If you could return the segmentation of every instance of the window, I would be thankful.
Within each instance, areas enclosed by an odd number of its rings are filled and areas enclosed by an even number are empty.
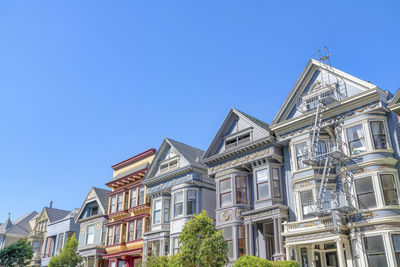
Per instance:
[[[232,259],[233,257],[233,238],[232,227],[227,227],[223,228],[223,236],[225,240],[228,244],[228,252],[227,254],[228,258]]]
[[[139,220],[137,220],[136,223],[136,239],[141,239],[142,237],[142,228],[143,220],[141,219]]]
[[[313,195],[312,190],[306,190],[308,191],[304,191],[300,192],[301,206],[302,211],[303,215],[303,219],[306,219],[314,217],[311,214],[313,210]]]
[[[364,237],[364,244],[368,262],[369,266],[374,266],[387,267],[386,255],[385,254],[385,249],[382,236],[372,236],[370,237]]]
[[[245,233],[245,227],[244,225],[240,225],[238,228],[238,232],[239,236],[238,241],[238,249],[239,257],[245,254],[246,254],[246,250]]]
[[[400,266],[400,234],[393,234],[392,237],[393,244],[395,255],[396,263],[397,261],[397,266]]]
[[[250,133],[250,132],[243,134],[239,136],[229,139],[225,141],[225,149],[230,149],[239,146],[248,142],[251,140]]]
[[[160,165],[160,172],[165,172],[169,170],[172,170],[178,168],[179,164],[178,157],[177,159],[169,161],[169,162],[164,163]]]
[[[118,267],[125,267],[126,266],[125,263],[127,263],[123,260],[118,260]]]
[[[114,228],[113,227],[109,227],[108,230],[108,236],[107,245],[111,245],[113,244],[112,240],[113,242],[113,232]]]
[[[176,238],[173,238],[173,254],[176,254],[179,250],[179,242],[178,237],[174,237]]]
[[[168,223],[170,220],[170,199],[164,199],[164,223]]]
[[[367,150],[366,147],[364,135],[362,127],[362,125],[360,124],[346,129],[346,132],[348,141],[348,145],[350,150],[350,154],[352,155],[356,153],[364,152]]]
[[[263,169],[265,170],[260,170],[256,172],[257,190],[257,199],[259,200],[268,198],[270,196],[269,181],[268,169]]]
[[[302,142],[302,143],[295,145],[296,156],[297,168],[298,170],[303,169],[307,167],[303,162],[303,160],[305,157],[305,151],[304,151],[307,146],[307,142]]]
[[[130,206],[131,208],[136,206],[137,192],[137,188],[135,188],[131,190],[130,195],[131,193],[130,197],[131,195]]]
[[[279,198],[281,197],[280,184],[279,169],[277,168],[272,168],[272,173],[273,189],[273,193],[274,197],[278,197]]]
[[[196,198],[197,192],[193,190],[188,190],[187,193],[187,215],[194,215],[192,214],[196,213]]]
[[[156,224],[162,223],[161,222],[161,200],[157,200],[155,201],[154,202],[153,223]]]
[[[140,205],[144,204],[144,188],[143,186],[139,188],[139,194],[138,201],[138,205]]]
[[[94,225],[89,225],[87,228],[87,232],[86,245],[89,245],[94,243]]]
[[[356,193],[359,206],[360,209],[365,208],[373,208],[377,206],[376,203],[375,195],[373,186],[372,179],[371,177],[365,177],[367,178],[356,179],[355,182]]]
[[[227,179],[221,180],[219,184],[220,196],[220,206],[223,207],[228,205],[232,203],[231,188],[231,179],[229,178]]]
[[[114,197],[111,197],[110,214],[117,212],[116,211],[116,196],[112,196]]]
[[[177,192],[179,193],[175,193],[174,198],[174,218],[178,217],[183,215],[183,192]]]
[[[236,176],[236,203],[239,204],[247,204],[247,197],[246,176]]]
[[[134,222],[129,222],[128,227],[128,241],[133,241],[134,239]]]
[[[145,232],[149,232],[150,230],[150,219],[148,218],[146,218],[145,231]]]
[[[383,174],[379,176],[381,181],[382,186],[385,203],[387,205],[398,205],[398,199],[395,181],[394,180],[394,175],[390,174]]]
[[[117,211],[122,211],[123,209],[123,194],[118,194],[117,197],[117,203],[118,201],[117,206]]]
[[[386,136],[384,128],[383,123],[382,121],[371,121],[370,124],[375,149],[386,149],[387,147]]]
[[[114,240],[114,244],[119,244],[120,242],[120,225],[119,225],[115,227],[115,233]]]
[[[63,245],[64,235],[62,232],[60,235],[59,233],[58,240],[57,250],[63,249]]]

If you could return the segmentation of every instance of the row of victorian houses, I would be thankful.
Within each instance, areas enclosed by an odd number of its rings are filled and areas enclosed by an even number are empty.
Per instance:
[[[68,237],[76,233],[84,266],[106,267],[138,266],[151,255],[173,255],[179,250],[178,238],[184,225],[193,215],[205,210],[222,231],[229,248],[228,256],[231,263],[245,254],[272,260],[297,260],[302,267],[355,266],[400,266],[400,229],[399,178],[400,132],[399,118],[400,108],[400,91],[393,95],[373,84],[311,59],[306,66],[270,125],[232,107],[206,151],[168,138],[164,139],[158,150],[150,149],[112,166],[114,176],[106,183],[107,189],[91,188],[80,209],[69,211],[45,207],[40,214],[33,212],[14,222],[9,219],[0,226],[0,248],[18,238],[27,237],[32,243],[36,254],[30,266],[47,266],[49,259],[63,248]]]

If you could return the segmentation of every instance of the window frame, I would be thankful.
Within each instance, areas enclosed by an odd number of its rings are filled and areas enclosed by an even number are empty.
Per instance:
[[[270,174],[270,166],[265,166],[264,168],[256,169],[254,172],[255,176],[255,180],[256,186],[255,184],[256,190],[256,199],[257,201],[261,201],[272,198],[271,197],[271,193]],[[264,197],[260,197],[260,193],[259,186],[264,184],[267,184],[268,191],[268,195]],[[266,181],[259,182],[258,179],[258,173],[260,172],[266,172],[267,176],[267,177]]]
[[[271,184],[272,188],[272,192],[271,197],[276,198],[282,198],[281,181],[281,169],[282,168],[278,167],[271,166],[271,179],[269,179],[273,182]],[[276,168],[277,172],[277,179],[274,178],[273,172]],[[275,187],[275,183],[277,183],[278,186],[277,187],[279,195],[276,195]]]
[[[115,225],[114,234],[114,239],[113,237],[114,242],[114,246],[116,244],[120,244],[121,236],[121,225]],[[116,230],[119,229],[119,231]],[[118,241],[117,239],[118,236]],[[118,235],[117,233],[118,231]]]
[[[372,119],[368,120],[368,125],[371,142],[371,143],[373,150],[386,150],[390,148],[391,148],[390,143],[389,135],[390,135],[387,129],[386,121],[384,119],[380,119],[376,118],[378,119]],[[376,122],[381,123],[381,124],[383,128],[383,134],[385,137],[385,148],[376,148],[375,140],[375,136],[373,132],[372,123],[373,123]]]
[[[116,211],[116,212],[120,212],[124,210],[124,195],[123,193],[119,193],[115,195],[117,196],[116,208],[117,206]],[[121,198],[121,202],[119,201]]]
[[[189,189],[187,189],[186,192],[186,211],[185,215],[188,216],[189,216],[193,215],[197,213],[197,198],[198,198],[197,194],[197,190]],[[193,193],[194,191],[194,198],[191,199],[192,203],[193,202],[191,206],[192,207],[192,211],[190,214],[189,211],[189,193]]]
[[[391,173],[383,172],[384,173],[379,173],[377,174],[379,182],[382,198],[382,202],[383,206],[393,206],[393,205],[397,206],[400,204],[399,199],[399,193],[397,179],[398,179],[396,174],[395,173]],[[392,176],[394,188],[386,188],[386,190],[395,191],[396,198],[397,202],[396,204],[387,204],[385,194],[385,189],[382,182],[382,176],[385,175],[390,175]]]
[[[310,167],[306,165],[302,162],[300,163],[304,166],[302,168],[299,164],[299,158],[303,158],[305,156],[303,155],[299,156],[297,153],[297,146],[304,144],[306,145],[302,148],[306,148],[309,144],[309,143],[308,139],[304,139],[293,143],[292,149],[293,153],[292,160],[293,158],[293,166],[295,166],[295,170],[298,171],[302,171]]]
[[[173,207],[174,219],[177,218],[183,217],[184,215],[184,207],[185,197],[184,192],[185,191],[181,190],[176,192],[173,194]],[[177,208],[180,204],[181,206],[181,214],[177,214]],[[181,199],[182,198],[180,202],[176,202],[177,196],[177,195],[181,195]]]
[[[371,235],[367,235],[362,237],[362,245],[366,262],[368,265],[373,266],[369,264],[369,261],[368,256],[372,255],[370,256],[382,255],[382,252],[368,253],[368,252],[365,241],[367,238],[376,237],[380,237],[382,241],[383,247],[383,255],[386,260],[386,266],[387,267],[390,266],[388,260],[387,249],[385,240],[385,236],[381,234],[375,234]],[[385,266],[381,266],[384,267],[385,267]]]
[[[110,226],[109,228],[108,226],[107,235],[107,246],[115,245],[114,244],[114,228],[115,228],[114,226]]]
[[[91,224],[87,226],[86,231],[86,239],[85,242],[86,240],[85,244],[87,245],[91,245],[94,244],[95,229],[95,225],[93,224]],[[91,243],[89,243],[89,229],[91,226],[93,230],[92,235],[92,239],[93,239]]]
[[[138,206],[138,187],[135,187],[130,190],[130,208],[132,208]],[[132,203],[132,202],[133,198],[135,202],[133,206]],[[134,195],[133,193],[134,191]]]
[[[375,184],[374,183],[374,178],[373,174],[368,174],[370,175],[354,178],[354,188],[356,203],[359,210],[364,210],[368,209],[377,208],[379,205],[378,198],[375,192],[376,188]],[[356,186],[357,180],[366,179],[367,179],[369,178],[371,179],[372,191],[370,191],[366,193],[365,192],[360,194],[361,193],[357,192],[357,188]],[[375,207],[368,207],[364,204],[367,207],[365,208],[361,207],[360,204],[359,196],[362,195],[371,194],[371,192],[374,196],[375,202]]]
[[[369,151],[370,151],[369,144],[368,145],[369,141],[368,139],[369,137],[365,134],[369,131],[365,131],[365,126],[364,128],[365,121],[360,121],[362,122],[358,122],[347,125],[345,125],[343,132],[343,133],[345,137],[346,145],[348,152],[348,153],[350,156],[354,156],[355,154],[356,153],[352,153],[352,148],[351,150],[350,142],[355,142],[355,140],[360,141],[358,140],[364,139],[364,143],[365,151],[361,151],[357,153],[365,153]],[[361,129],[363,133],[363,138],[349,140],[348,134],[348,130],[351,128],[358,127],[356,126],[361,126]]]
[[[220,208],[227,207],[231,205],[233,205],[233,198],[232,194],[233,188],[232,178],[230,175],[229,177],[225,178],[219,180],[218,183],[219,193],[218,191],[219,197],[219,206]],[[228,203],[224,205],[222,205],[221,197],[224,195],[228,195],[226,194],[230,194],[230,203]],[[221,191],[221,183],[229,180],[230,182],[230,188],[225,190],[226,191]]]
[[[171,219],[171,199],[169,198],[165,198],[161,200],[163,200],[163,204],[164,206],[162,208],[163,212],[162,213],[163,222],[165,223],[169,223]],[[168,215],[166,218],[167,213]],[[167,201],[168,203],[168,204],[166,203]]]
[[[114,195],[110,197],[110,214],[114,214],[113,213],[117,212],[117,195]],[[114,203],[113,205],[113,201],[114,199]]]
[[[314,189],[312,188],[306,188],[306,189],[299,191],[298,192],[299,204],[301,216],[302,220],[306,220],[311,219],[316,217],[310,213],[304,214],[304,207],[308,206],[308,207],[312,206],[311,207],[315,205],[315,198]],[[308,192],[306,191],[311,191],[311,195],[313,203],[308,205],[303,205],[302,196],[301,198],[302,193]]]
[[[127,225],[128,229],[127,234],[127,241],[130,242],[135,240],[135,231],[136,227],[135,225],[135,221],[129,221]]]
[[[238,204],[242,204],[247,205],[249,201],[248,200],[248,195],[247,191],[248,183],[248,176],[244,174],[235,174],[235,189],[236,199],[235,203]],[[238,178],[240,178],[244,179],[244,185],[238,186]],[[242,196],[241,200],[243,201],[239,201],[238,194],[239,196],[238,192],[240,192],[240,195]],[[243,200],[244,197],[244,202]]]
[[[153,225],[157,224],[161,224],[162,222],[161,217],[162,219],[162,200],[161,198],[159,199],[155,199],[153,202]],[[156,217],[156,212],[159,212],[160,216],[159,214],[159,222],[157,222],[155,221]],[[160,202],[160,209],[156,209],[156,203],[157,203]]]
[[[137,205],[139,206],[145,204],[145,187],[142,185],[138,187],[138,194]]]
[[[135,227],[135,240],[142,239],[143,237],[143,218],[136,220]],[[140,233],[140,237],[138,237],[139,233]],[[140,223],[140,227],[139,229],[139,225]],[[139,230],[140,228],[140,231]]]
[[[395,264],[396,262],[398,266],[400,266],[400,247],[398,251],[396,250],[393,237],[395,236],[399,236],[398,237],[400,241],[400,232],[395,232],[390,234],[390,241],[393,249],[392,251],[394,258]],[[399,255],[397,258],[396,254],[398,254]]]

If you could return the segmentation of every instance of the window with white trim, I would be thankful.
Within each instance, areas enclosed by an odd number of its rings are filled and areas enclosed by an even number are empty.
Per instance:
[[[303,219],[313,218],[314,216],[310,213],[312,213],[314,206],[314,204],[313,193],[311,189],[310,190],[302,191],[300,192],[300,196],[301,208],[303,216]]]
[[[178,192],[174,194],[174,218],[175,218],[179,217],[183,215],[183,192]]]
[[[153,224],[157,224],[161,223],[161,208],[162,204],[161,203],[161,199],[157,200],[155,200],[153,206],[154,204],[153,213]]]
[[[117,197],[117,211],[122,211],[123,209],[123,194],[121,193],[122,194],[118,194]]]
[[[306,141],[295,145],[295,150],[296,160],[297,168],[298,170],[303,169],[307,167],[308,166],[303,163],[303,160],[305,156],[305,151],[303,150],[307,147],[307,143]]]
[[[393,234],[392,237],[393,246],[395,255],[395,259],[398,267],[399,265],[400,267],[400,234]]]
[[[164,223],[168,223],[170,220],[170,199],[164,199]]]
[[[136,221],[136,239],[141,239],[142,237],[143,231],[142,233],[143,229],[143,221],[144,220],[140,219]]]
[[[131,190],[130,194],[131,198],[130,205],[131,208],[135,207],[137,204],[137,188],[135,188]]]
[[[372,135],[373,142],[375,150],[376,149],[386,149],[387,147],[387,142],[385,130],[384,126],[383,121],[371,121],[370,124]]]
[[[129,221],[128,228],[128,241],[133,241],[134,239],[134,231],[135,223],[136,222],[132,221],[130,223]]]
[[[398,195],[395,181],[394,176],[393,174],[382,174],[381,173],[380,178],[384,199],[385,206],[386,205],[397,205],[399,204],[398,199]]]
[[[187,208],[186,206],[187,214],[185,215],[192,215],[196,213],[196,205],[197,191],[193,190],[187,190]]]
[[[114,243],[115,244],[119,244],[120,242],[120,234],[121,226],[119,225],[118,224],[115,228]]]
[[[236,203],[239,204],[247,204],[247,189],[246,180],[246,176],[237,176],[235,177],[236,181]]]
[[[358,124],[358,125],[353,126],[346,129],[346,132],[348,144],[350,150],[350,154],[353,155],[356,153],[366,152],[367,148],[363,129],[362,124]]]
[[[110,214],[117,212],[116,211],[116,196],[114,196],[116,195],[112,196],[110,202],[111,202],[110,205]]]
[[[257,198],[258,200],[265,199],[270,197],[270,193],[269,174],[269,169],[265,169],[257,171],[256,172],[257,192]]]
[[[223,230],[223,236],[225,241],[227,242],[228,246],[228,251],[227,255],[229,259],[232,259],[233,257],[233,230],[231,226],[227,227],[225,227],[221,230]]]
[[[232,197],[231,178],[226,178],[228,179],[224,179],[219,182],[220,203],[220,207],[224,207],[229,205],[232,204]]]
[[[139,188],[139,194],[138,201],[138,205],[140,205],[144,204],[144,196],[145,198],[144,193],[144,187],[142,186],[140,187]]]
[[[278,168],[272,168],[272,175],[273,189],[273,193],[274,197],[278,197],[279,198],[281,197],[280,182],[280,177],[279,173],[280,173]]]
[[[87,232],[86,245],[89,245],[94,243],[94,225],[90,225],[88,226],[87,227]]]
[[[366,255],[368,263],[368,265],[372,267],[372,266],[387,267],[387,263],[385,249],[382,236],[378,235],[379,236],[374,236],[364,237],[364,243]]]
[[[251,136],[250,132],[248,132],[241,135],[231,138],[227,139],[225,142],[225,149],[232,149],[232,148],[240,146],[246,143],[250,142],[251,138]]]
[[[355,182],[355,186],[358,203],[358,205],[360,209],[367,208],[373,208],[377,206],[376,197],[375,198],[374,188],[373,184],[372,177],[363,177],[365,178],[356,179]]]

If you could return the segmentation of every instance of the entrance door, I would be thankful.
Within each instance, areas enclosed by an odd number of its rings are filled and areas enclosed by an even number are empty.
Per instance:
[[[338,264],[337,253],[334,251],[330,252],[326,252],[326,254],[325,252],[326,258],[327,267],[336,267],[340,266]]]

